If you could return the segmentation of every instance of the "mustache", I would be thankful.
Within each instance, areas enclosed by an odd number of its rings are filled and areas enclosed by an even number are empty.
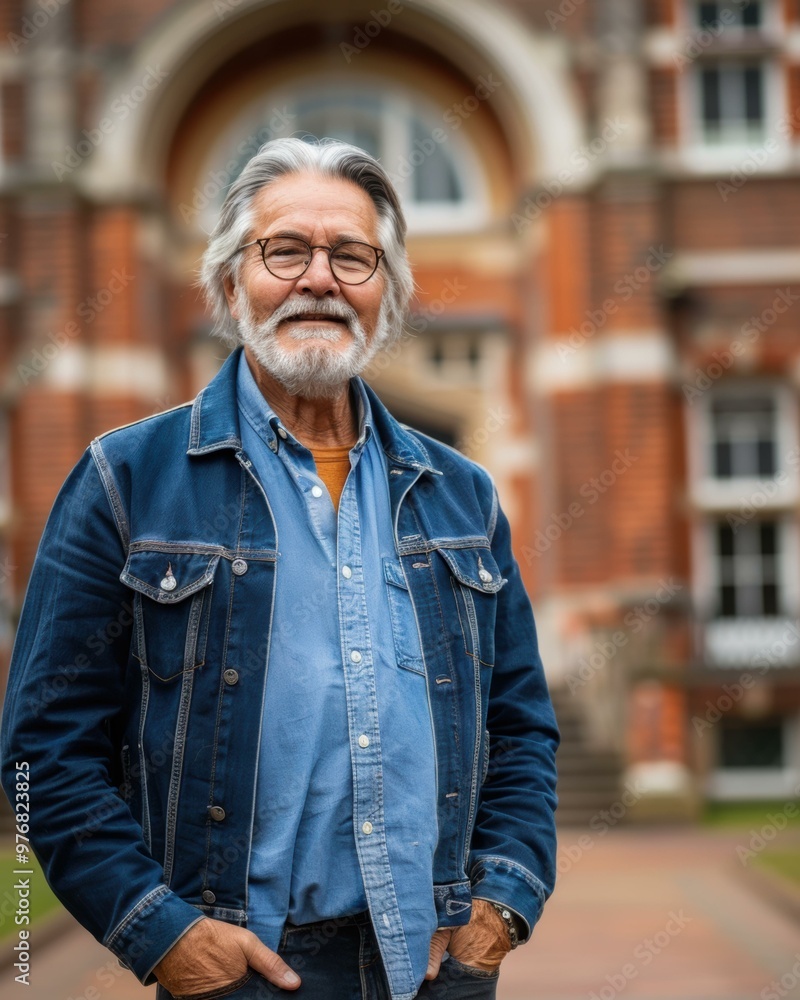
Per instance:
[[[358,321],[357,313],[351,306],[340,300],[304,296],[285,301],[270,315],[269,320],[273,328],[282,321],[306,315],[317,317],[325,316],[340,320],[344,320],[351,329]]]

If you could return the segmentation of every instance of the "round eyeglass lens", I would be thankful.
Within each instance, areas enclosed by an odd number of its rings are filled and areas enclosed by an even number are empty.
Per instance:
[[[268,239],[263,250],[263,257],[265,265],[270,272],[278,277],[289,278],[299,277],[310,263],[310,250],[308,245],[301,240],[287,237],[278,237]],[[378,258],[376,251],[368,245],[357,242],[340,243],[329,255],[332,271],[336,278],[346,283],[356,283],[366,280],[376,270]]]

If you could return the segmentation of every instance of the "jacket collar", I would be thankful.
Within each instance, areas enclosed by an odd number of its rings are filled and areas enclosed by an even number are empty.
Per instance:
[[[190,455],[201,455],[224,448],[242,449],[236,391],[238,361],[243,348],[239,345],[228,357],[215,377],[198,395],[192,405],[189,446],[186,452]],[[370,386],[361,379],[361,384],[369,399],[376,433],[389,460],[397,464],[440,475],[440,471],[434,468],[427,451],[418,439],[391,415]]]

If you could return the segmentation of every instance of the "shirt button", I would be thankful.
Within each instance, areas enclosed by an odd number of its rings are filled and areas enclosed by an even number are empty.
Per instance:
[[[318,485],[314,485],[311,490],[312,495],[316,498],[321,497],[323,493],[322,489]]]
[[[287,431],[282,427],[278,427],[277,432],[280,437],[285,440],[288,436]]]
[[[357,650],[353,650],[350,655],[351,661],[355,663],[360,663],[362,660],[362,654]]]
[[[481,568],[479,572],[479,576],[482,582],[487,583],[492,582],[493,577],[491,573],[485,569]]]
[[[210,890],[204,890],[202,894],[202,898],[205,903],[209,904],[213,904],[216,900],[216,896],[214,892]]]
[[[234,685],[238,682],[239,676],[236,670],[231,668],[224,671],[223,676],[225,683],[229,685]]]
[[[352,577],[352,570],[349,566],[345,565],[342,569],[342,574],[344,578],[349,579]]]
[[[233,560],[232,566],[232,570],[235,575],[239,576],[243,575],[247,572],[248,566],[247,562],[244,559],[238,558]]]
[[[210,806],[208,812],[212,819],[218,822],[220,822],[225,819],[226,814],[224,808],[217,806]]]
[[[368,735],[363,734],[358,737],[358,743],[361,748],[368,748],[370,741]]]
[[[373,830],[373,826],[370,821],[363,822],[362,829],[363,834],[367,835],[371,834]]]

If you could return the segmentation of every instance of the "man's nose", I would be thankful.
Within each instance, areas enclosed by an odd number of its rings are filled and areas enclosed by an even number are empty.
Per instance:
[[[301,292],[307,290],[319,296],[329,293],[333,295],[338,294],[340,290],[338,283],[332,271],[329,253],[321,247],[311,249],[312,258],[307,269],[298,279],[297,290]]]

